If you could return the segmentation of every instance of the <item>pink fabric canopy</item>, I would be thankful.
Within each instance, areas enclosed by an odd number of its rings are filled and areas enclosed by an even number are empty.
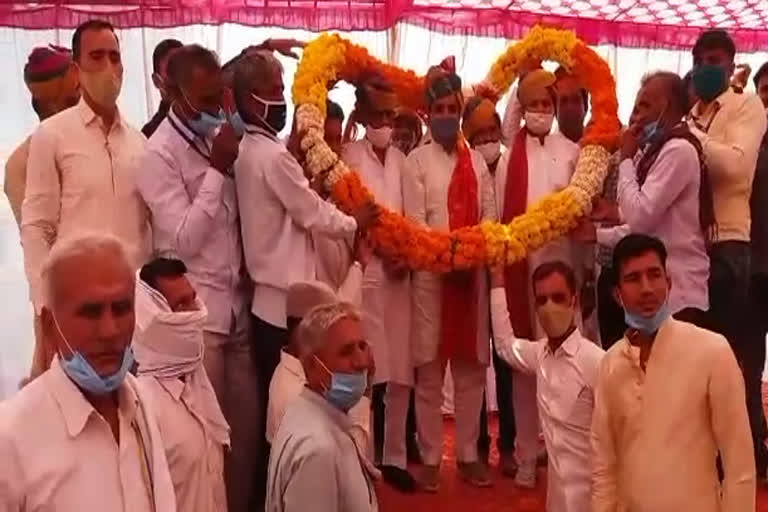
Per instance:
[[[592,44],[605,43],[635,47],[689,48],[703,28],[716,26],[730,30],[740,52],[768,51],[768,0],[345,0],[47,0],[41,3],[28,3],[0,0],[0,26],[37,29],[70,28],[89,18],[102,17],[121,27],[166,27],[201,23],[205,24],[236,23],[252,26],[275,26],[316,31],[335,30],[384,30],[401,20],[444,32],[519,39],[532,25],[539,24],[572,29],[583,39]]]

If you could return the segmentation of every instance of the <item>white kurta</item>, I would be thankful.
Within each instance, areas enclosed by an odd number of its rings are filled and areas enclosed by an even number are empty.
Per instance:
[[[413,371],[410,342],[411,307],[410,300],[410,275],[401,280],[393,280],[386,275],[381,258],[373,257],[365,270],[363,282],[363,330],[372,347],[376,363],[375,383],[394,382],[409,386],[413,385]],[[379,159],[370,143],[364,139],[344,145],[342,157],[347,164],[358,171],[364,183],[382,205],[397,213],[403,214],[402,176],[406,158],[400,150],[391,146],[387,150],[384,165]]]
[[[416,149],[408,156],[403,177],[403,196],[405,213],[411,219],[420,224],[434,229],[445,230],[449,229],[449,218],[447,202],[448,190],[457,161],[456,153],[447,153],[439,144],[431,143]],[[435,361],[439,353],[441,310],[441,284],[443,276],[427,272],[414,272],[412,279],[412,323],[411,340],[414,367]],[[489,342],[489,302],[486,269],[477,269],[480,285],[477,300],[477,338],[476,342],[478,361],[487,365],[490,357]],[[497,220],[497,211],[494,198],[493,182],[483,157],[472,149],[472,162],[478,185],[478,199],[481,216],[478,220]]]

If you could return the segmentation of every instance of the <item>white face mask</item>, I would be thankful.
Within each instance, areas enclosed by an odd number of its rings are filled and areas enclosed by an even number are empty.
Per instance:
[[[524,117],[526,126],[529,132],[535,135],[541,136],[549,134],[551,130],[554,118],[554,113],[545,113],[525,112]]]
[[[498,141],[478,145],[474,148],[482,155],[484,159],[487,164],[491,164],[497,161],[501,153],[501,143]]]
[[[559,338],[563,336],[574,323],[575,309],[573,305],[566,305],[558,304],[549,299],[546,303],[537,307],[537,312],[540,323],[548,338]]]
[[[393,129],[392,127],[384,126],[379,128],[375,128],[371,126],[366,126],[366,137],[376,149],[383,149],[390,145],[392,137]]]

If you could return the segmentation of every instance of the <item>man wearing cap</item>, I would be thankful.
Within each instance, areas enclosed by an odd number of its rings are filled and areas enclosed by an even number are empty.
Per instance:
[[[77,104],[80,96],[77,74],[72,64],[71,52],[64,48],[50,46],[34,48],[30,55],[24,69],[24,78],[32,98],[32,107],[41,122],[54,114]],[[4,188],[17,223],[21,228],[21,210],[26,188],[27,164],[31,137],[27,137],[23,143],[13,152],[6,162]],[[53,356],[52,351],[41,343],[39,318],[36,314],[34,324],[36,341],[30,375],[33,378],[43,372],[48,366]]]
[[[267,416],[266,438],[271,444],[287,408],[300,394],[306,383],[306,377],[299,358],[299,351],[296,339],[297,328],[305,316],[317,307],[338,302],[339,296],[327,285],[319,281],[306,281],[292,284],[288,289],[286,304],[286,322],[289,335],[289,343],[281,352],[280,362],[276,368],[270,383]],[[364,396],[356,405],[349,410],[348,414],[353,423],[351,434],[361,453],[368,453],[370,422],[370,399]]]
[[[502,222],[507,223],[526,211],[527,207],[547,195],[568,186],[579,152],[578,147],[561,133],[551,132],[557,98],[554,89],[555,75],[540,68],[527,73],[521,80],[516,93],[510,100],[509,110],[521,112],[524,122],[522,128],[517,124],[510,127],[511,150],[501,156],[495,177],[496,199]],[[573,245],[568,238],[560,238],[529,254],[527,259],[505,268],[505,286],[510,317],[516,337],[528,339],[541,339],[546,335],[534,314],[531,281],[533,269],[548,261],[561,260],[576,270],[577,278],[581,277],[580,269],[574,263],[576,256]],[[517,457],[520,465],[515,482],[522,487],[533,487],[535,483],[535,472],[538,438],[535,379],[516,372],[514,376],[513,394],[517,427]]]
[[[381,463],[384,479],[401,491],[408,492],[415,490],[415,482],[407,470],[405,431],[410,389],[413,385],[413,370],[410,346],[410,273],[404,262],[377,254],[366,268],[362,289],[363,331],[372,348],[377,366],[374,382],[373,399],[375,460]],[[342,159],[359,172],[364,183],[382,205],[398,213],[403,213],[403,204],[401,178],[405,162],[405,155],[391,143],[398,99],[391,84],[382,76],[370,75],[362,79],[356,90],[356,107],[357,119],[365,128],[365,138],[346,144],[342,151]]]
[[[413,362],[416,369],[416,410],[420,444],[425,466],[421,484],[427,491],[436,492],[439,486],[439,465],[442,458],[442,389],[446,363],[450,361],[455,393],[456,448],[460,476],[475,486],[490,486],[487,469],[478,459],[479,420],[487,367],[489,363],[489,309],[486,275],[482,270],[455,271],[440,276],[427,272],[415,272],[412,279],[412,339]],[[422,225],[435,229],[452,230],[477,224],[483,220],[496,218],[492,181],[482,155],[472,150],[461,136],[459,125],[463,106],[461,83],[452,66],[430,68],[426,81],[426,98],[429,109],[429,125],[433,141],[413,151],[407,158],[403,181],[404,208],[409,218]]]
[[[467,100],[464,110],[462,125],[462,133],[471,147],[482,155],[492,176],[494,175],[502,153],[501,142],[501,120],[496,110],[495,104],[490,100],[481,96],[475,96]]]

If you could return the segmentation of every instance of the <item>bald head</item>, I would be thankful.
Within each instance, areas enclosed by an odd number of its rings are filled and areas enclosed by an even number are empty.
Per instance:
[[[688,97],[688,93],[684,79],[672,72],[662,71],[658,71],[644,77],[641,83],[641,87],[652,87],[653,91],[662,95],[668,100],[670,110],[681,117],[687,113]]]
[[[662,71],[646,75],[641,82],[641,87],[637,95],[634,108],[630,120],[630,124],[642,127],[657,121],[660,129],[668,129],[678,124],[687,112],[688,96],[684,80],[674,73]]]
[[[42,275],[46,292],[41,318],[45,339],[55,343],[58,352],[68,359],[73,351],[79,351],[101,376],[110,375],[119,369],[125,348],[130,344],[134,327],[134,275],[122,244],[111,235],[87,234],[61,240],[54,245],[44,266]]]

